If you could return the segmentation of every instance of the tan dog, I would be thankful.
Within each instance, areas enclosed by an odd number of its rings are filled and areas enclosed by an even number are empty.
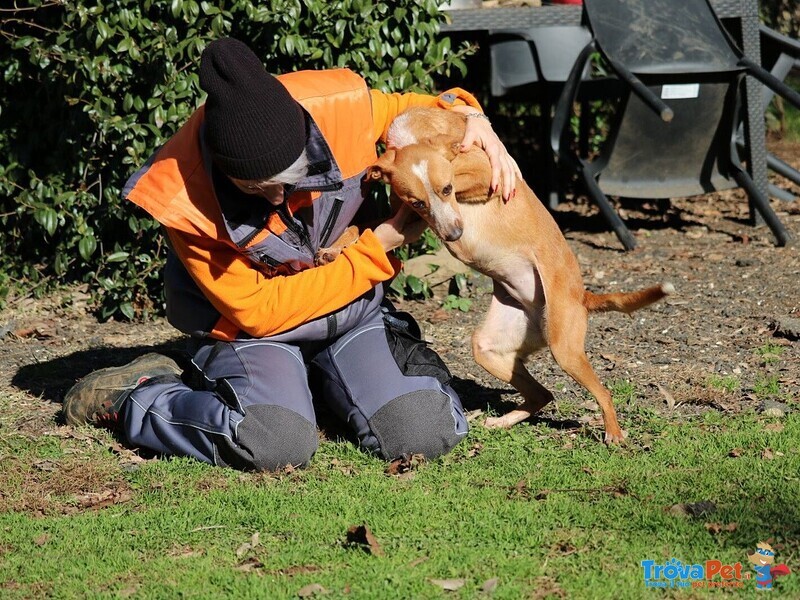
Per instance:
[[[674,290],[670,283],[630,293],[594,294],[584,289],[579,266],[556,222],[524,181],[517,181],[517,195],[505,204],[499,191],[490,195],[491,168],[485,152],[477,148],[461,153],[458,146],[464,135],[465,116],[445,110],[416,108],[400,115],[389,128],[389,150],[370,168],[369,177],[389,182],[393,194],[419,214],[444,241],[450,253],[469,266],[494,279],[493,297],[484,321],[472,338],[474,359],[491,374],[515,387],[524,398],[523,406],[503,416],[486,420],[487,427],[509,427],[535,414],[553,399],[553,395],[530,375],[523,362],[533,352],[547,346],[561,368],[593,394],[602,410],[606,443],[621,443],[625,436],[618,423],[610,394],[593,371],[584,349],[589,311],[631,312],[655,302]]]

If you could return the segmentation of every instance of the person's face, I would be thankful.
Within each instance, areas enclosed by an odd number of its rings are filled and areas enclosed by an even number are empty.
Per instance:
[[[260,196],[268,200],[272,205],[277,206],[281,204],[284,200],[284,184],[270,180],[243,180],[230,178],[236,187],[241,191],[247,194]]]

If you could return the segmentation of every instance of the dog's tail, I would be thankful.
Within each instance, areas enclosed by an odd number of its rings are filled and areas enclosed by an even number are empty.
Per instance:
[[[587,290],[584,294],[583,305],[591,312],[605,312],[610,311],[623,312],[629,314],[653,303],[674,292],[676,288],[670,283],[665,283],[659,286],[655,286],[629,293],[595,294]]]

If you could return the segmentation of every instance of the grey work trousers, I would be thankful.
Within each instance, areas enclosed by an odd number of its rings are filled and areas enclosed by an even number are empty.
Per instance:
[[[191,456],[209,463],[244,469],[271,470],[308,464],[319,442],[309,377],[319,401],[326,403],[355,433],[361,446],[388,460],[416,452],[432,458],[450,451],[467,433],[467,422],[459,398],[445,379],[427,374],[409,375],[399,363],[388,342],[383,313],[378,309],[364,322],[337,339],[321,344],[292,344],[260,339],[210,343],[200,346],[192,360],[195,376],[153,378],[137,387],[127,401],[122,415],[125,435],[132,444],[168,455]]]

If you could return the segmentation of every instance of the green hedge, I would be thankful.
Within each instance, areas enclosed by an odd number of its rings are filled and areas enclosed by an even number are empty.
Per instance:
[[[468,48],[452,49],[448,38],[439,35],[439,0],[400,0],[378,3],[367,0],[276,0],[269,3],[223,0],[214,3],[191,0],[32,0],[26,8],[4,9],[0,16],[0,69],[5,84],[0,95],[0,241],[0,303],[10,291],[38,294],[61,282],[92,282],[100,316],[145,317],[163,308],[159,273],[165,253],[155,224],[144,213],[121,200],[120,191],[128,176],[181,125],[204,98],[198,84],[197,66],[202,50],[213,39],[230,35],[247,42],[273,73],[347,65],[365,77],[372,86],[387,91],[433,89],[432,75],[465,69],[462,59]]]
[[[760,0],[760,7],[761,19],[770,27],[784,34],[796,39],[800,36],[800,3],[796,0]]]

